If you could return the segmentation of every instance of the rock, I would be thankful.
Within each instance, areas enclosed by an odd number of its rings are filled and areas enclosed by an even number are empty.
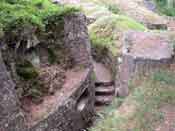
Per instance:
[[[86,16],[80,13],[78,13],[76,14],[70,15],[65,17],[64,19],[65,25],[64,23],[65,44],[69,50],[71,52],[69,52],[73,58],[76,64],[77,65],[81,66],[86,67],[92,64],[89,62],[92,61],[91,55],[91,51],[90,42],[87,30],[87,21]]]
[[[90,42],[86,25],[86,18],[82,13],[78,13],[65,16],[64,21],[64,38],[63,45],[65,45],[65,49],[69,51],[61,54],[65,55],[70,54],[74,62],[74,67],[66,69],[66,79],[61,89],[56,91],[54,89],[59,87],[59,80],[58,78],[60,74],[59,67],[54,67],[54,65],[45,63],[48,59],[47,54],[44,49],[48,49],[48,47],[53,46],[49,42],[45,44],[43,36],[39,39],[43,42],[38,43],[37,39],[33,38],[29,39],[28,43],[26,43],[24,48],[19,45],[22,43],[17,44],[13,42],[3,41],[4,48],[2,46],[0,53],[2,52],[3,55],[0,54],[0,122],[0,131],[68,131],[77,131],[85,127],[85,126],[91,119],[94,114],[94,102],[95,98],[94,83],[92,76],[93,71],[91,57]],[[30,98],[26,100],[26,97],[20,101],[18,100],[17,93],[15,89],[17,81],[16,65],[19,61],[17,54],[22,58],[26,58],[34,68],[35,66],[38,72],[44,76],[39,79],[50,86],[50,93],[54,93],[53,95],[49,95],[42,97],[43,99],[41,103],[33,103]],[[35,34],[26,28],[26,35],[29,36]],[[32,72],[28,68],[24,68],[27,74]],[[40,72],[40,69],[46,65],[49,65],[49,67],[44,69]],[[6,36],[5,40],[14,35],[12,34]],[[15,44],[14,48],[10,48],[9,44]],[[53,39],[55,43],[51,43],[56,45],[58,40]],[[38,51],[40,54],[34,54],[36,53],[32,51]],[[16,49],[16,53],[14,49],[16,47],[20,47]],[[80,67],[78,71],[76,67]],[[18,84],[22,86],[22,82]],[[55,53],[56,56],[60,53]],[[22,92],[21,89],[18,93]],[[46,55],[47,59],[44,59]],[[65,64],[63,62],[59,64]],[[53,71],[50,67],[53,67]],[[60,52],[53,48],[57,51],[54,52]],[[61,39],[57,37],[56,39]],[[24,83],[27,84],[25,80]],[[16,76],[12,74],[16,74]],[[44,58],[40,57],[43,56]]]
[[[98,105],[109,105],[112,101],[114,97],[113,96],[113,95],[109,96],[96,96],[95,104]]]
[[[173,47],[171,46],[170,41],[166,37],[159,34],[157,34],[149,32],[138,32],[130,31],[125,34],[123,40],[122,58],[122,62],[119,66],[118,71],[119,69],[118,75],[117,75],[115,84],[116,88],[116,94],[120,96],[127,96],[129,92],[128,85],[128,83],[132,78],[141,76],[149,74],[161,69],[161,68],[165,68],[169,66],[172,61],[173,55],[174,55],[173,51]]]
[[[0,130],[3,131],[23,131],[25,130],[24,121],[24,116],[21,111],[20,108],[19,101],[15,93],[15,85],[12,80],[8,72],[4,63],[0,51],[0,111]]]

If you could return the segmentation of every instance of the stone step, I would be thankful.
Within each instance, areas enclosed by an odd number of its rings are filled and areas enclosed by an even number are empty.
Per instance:
[[[95,92],[96,96],[101,95],[113,95],[115,92],[115,90],[113,86],[100,86],[95,88]]]
[[[97,87],[102,86],[113,86],[114,84],[114,82],[113,81],[109,81],[107,82],[95,82],[95,86]]]
[[[111,74],[110,70],[107,69],[102,63],[98,63],[94,61],[93,60],[94,72],[96,77],[96,81],[99,82],[111,82],[112,80],[112,74],[111,76],[112,72]]]
[[[96,96],[95,101],[95,105],[109,105],[112,101],[114,97],[115,96],[112,95],[108,96]]]

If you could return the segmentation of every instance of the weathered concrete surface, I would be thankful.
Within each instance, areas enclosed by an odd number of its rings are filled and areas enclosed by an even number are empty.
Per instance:
[[[90,63],[92,59],[91,57],[90,44],[89,36],[87,30],[87,20],[86,16],[80,13],[75,14],[71,15],[65,17],[64,22],[65,20],[64,28],[65,40],[65,44],[68,48],[70,51],[70,53],[74,60],[77,66],[78,65],[83,66],[87,66],[87,67],[92,64]]]
[[[109,72],[111,71],[106,68],[106,66],[105,68],[103,64],[99,63],[98,63],[94,61],[93,63],[95,76],[96,76],[96,82],[111,82],[112,80],[112,75],[111,74],[113,73]]]
[[[85,71],[83,76],[80,80],[80,82],[77,82],[72,79],[71,81],[73,85],[77,87],[68,87],[66,88],[70,88],[70,91],[64,93],[64,97],[64,98],[55,100],[59,103],[55,103],[54,108],[56,110],[51,113],[44,119],[30,128],[30,131],[77,131],[86,126],[86,125],[94,114],[94,91],[93,84],[94,84],[91,79],[91,77],[92,69],[89,69]],[[79,105],[82,101],[86,102],[84,103],[85,105],[81,108],[78,107],[81,105]],[[73,84],[73,83],[75,83],[77,84]],[[61,96],[59,97],[63,97],[63,96]]]
[[[19,102],[17,97],[16,96],[14,88],[15,88],[15,85],[12,80],[8,72],[4,63],[0,51],[0,131],[23,131],[24,129],[24,116],[20,110]]]
[[[137,32],[131,31],[127,33],[126,33],[123,40],[122,61],[118,68],[118,75],[117,75],[115,84],[117,93],[120,96],[127,96],[129,92],[128,86],[128,82],[134,77],[139,77],[139,75],[143,76],[153,72],[162,68],[165,68],[169,66],[172,61],[173,55],[174,55],[172,46],[167,38],[163,36],[149,32]]]
[[[145,59],[160,60],[167,59],[171,58],[172,54],[172,48],[168,40],[168,38],[162,36],[157,34],[157,35],[153,33],[149,32],[148,33],[142,32],[129,32],[125,34],[124,43],[125,41],[123,48],[123,54],[125,55],[129,55],[135,58],[136,59],[140,59],[138,58]]]
[[[74,70],[75,76],[68,73],[68,77],[72,77],[69,80],[69,84],[65,83],[65,88],[71,90],[65,90],[65,92],[60,92],[63,94],[58,96],[60,97],[51,96],[47,98],[53,98],[47,100],[52,102],[50,106],[45,109],[38,108],[31,108],[34,109],[41,109],[41,112],[46,110],[48,113],[33,123],[30,123],[27,113],[23,114],[21,111],[18,99],[16,95],[15,86],[6,69],[7,64],[6,66],[3,62],[4,57],[3,59],[0,55],[0,74],[1,72],[0,79],[0,110],[1,108],[0,117],[0,131],[77,131],[84,127],[94,114],[94,102],[95,98],[94,83],[92,77],[93,70],[90,47],[90,42],[88,36],[86,24],[86,17],[80,13],[74,14],[65,17],[64,22],[64,36],[64,40],[66,47],[73,58],[75,71]],[[36,110],[32,110],[34,115],[38,118],[40,111]],[[79,71],[82,71],[78,77],[75,77]],[[57,95],[57,93],[54,94]]]

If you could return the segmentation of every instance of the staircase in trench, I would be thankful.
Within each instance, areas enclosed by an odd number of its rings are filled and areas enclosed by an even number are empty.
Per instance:
[[[108,70],[103,64],[99,63],[98,63],[94,61],[93,63],[94,67],[94,72],[96,76],[95,87],[95,106],[97,111],[101,109],[102,107],[110,104],[115,96],[115,92],[114,83],[112,80],[112,75],[110,71],[111,70]]]
[[[95,109],[97,112],[101,110],[106,106],[110,104],[111,104],[111,103],[115,96],[115,92],[114,83],[112,79],[112,74],[103,64],[99,63],[98,63],[94,61],[93,63],[95,76],[96,76],[95,85]],[[88,131],[88,128],[84,128],[84,129],[79,130],[81,131]],[[91,127],[92,123],[90,123],[90,125]],[[87,126],[88,127],[89,127],[89,125]]]

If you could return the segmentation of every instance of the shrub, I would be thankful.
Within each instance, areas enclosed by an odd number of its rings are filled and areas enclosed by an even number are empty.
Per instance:
[[[46,24],[47,24],[50,17],[53,16],[61,17],[67,14],[77,11],[79,11],[79,9],[73,7],[61,5],[56,5],[51,2],[52,1],[46,0],[0,0],[0,26],[1,24],[5,31],[6,30],[20,26],[28,24],[35,26],[41,29],[44,29]]]

